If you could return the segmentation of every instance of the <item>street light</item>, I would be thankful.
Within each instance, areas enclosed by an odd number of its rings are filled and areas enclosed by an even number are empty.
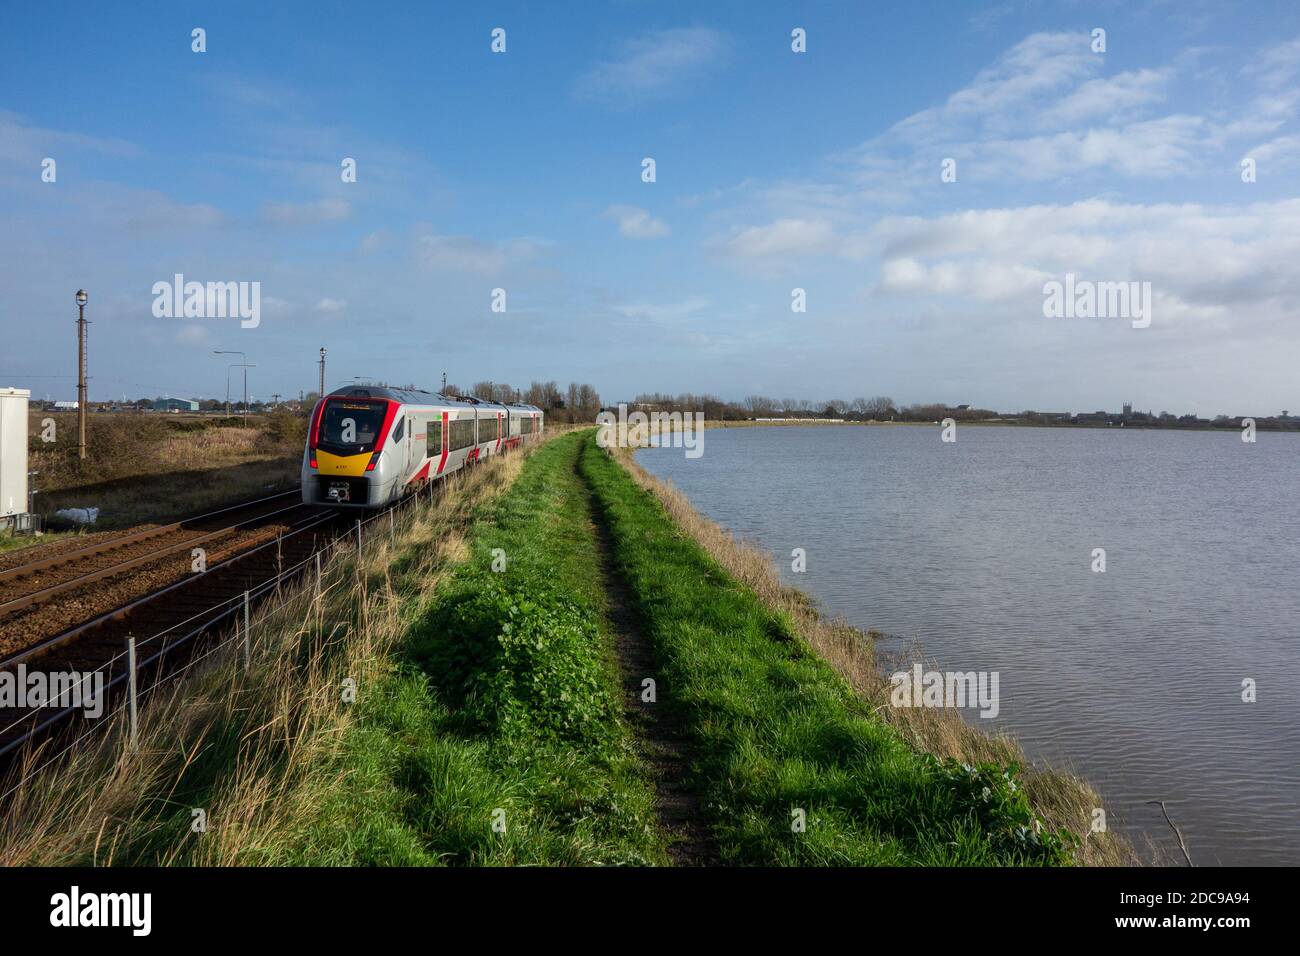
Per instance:
[[[74,295],[79,308],[78,331],[78,453],[79,459],[86,459],[86,424],[87,402],[86,365],[86,321],[84,317],[84,309],[88,299],[85,289],[80,289]]]
[[[229,376],[230,370],[236,367],[240,367],[239,363],[229,364],[227,368],[226,397],[225,404],[225,414],[229,417],[229,392],[230,380]]]
[[[246,363],[246,356],[244,352],[236,350],[214,350],[214,354],[224,355],[225,354],[237,354],[241,356],[243,363],[239,365],[233,365],[228,367],[228,381],[229,383],[229,368],[236,367],[242,367],[244,370],[244,391],[243,414],[243,426],[246,427],[247,423],[248,400],[247,385],[247,368],[257,366],[251,366]],[[228,384],[227,385],[227,408],[228,406]]]

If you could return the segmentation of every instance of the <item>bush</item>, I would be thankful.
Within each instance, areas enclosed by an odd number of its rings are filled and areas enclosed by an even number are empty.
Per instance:
[[[431,615],[429,630],[432,639],[424,644],[422,667],[435,676],[435,682],[481,726],[511,738],[550,737],[576,743],[594,743],[608,736],[611,718],[608,695],[602,691],[599,631],[590,613],[551,587],[503,585],[492,575],[476,575],[466,580],[462,589],[444,599]]]
[[[1071,832],[1048,830],[1033,813],[1024,789],[1016,780],[1020,768],[1013,764],[1004,768],[995,763],[965,764],[951,758],[941,761],[930,754],[924,754],[925,761],[940,785],[954,801],[956,813],[969,815],[986,835],[994,852],[1042,865],[1071,865],[1078,840]]]

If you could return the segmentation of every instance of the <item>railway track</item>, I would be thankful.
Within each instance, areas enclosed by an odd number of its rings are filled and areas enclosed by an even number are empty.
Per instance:
[[[35,671],[44,674],[101,673],[108,701],[121,693],[130,677],[126,651],[127,637],[136,637],[137,677],[153,683],[185,663],[209,636],[234,624],[245,606],[245,592],[258,596],[287,569],[307,566],[312,555],[336,538],[340,526],[336,512],[296,501],[297,491],[243,504],[192,519],[100,540],[86,547],[55,550],[26,563],[0,570],[0,636],[9,636],[7,651],[0,659],[0,679],[16,680]],[[27,740],[62,728],[84,714],[80,707],[0,707],[0,762],[11,755]],[[206,571],[195,573],[190,568],[194,548],[204,548],[209,554]]]
[[[148,527],[114,536],[80,547],[56,550],[37,559],[0,570],[0,618],[78,588],[120,574],[172,554],[211,543],[235,530],[294,510],[299,492],[291,491],[165,525]]]

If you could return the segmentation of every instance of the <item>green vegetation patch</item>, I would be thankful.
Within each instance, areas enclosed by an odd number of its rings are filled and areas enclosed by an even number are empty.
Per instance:
[[[666,860],[654,813],[653,792],[621,718],[619,682],[611,654],[601,574],[593,549],[586,490],[575,469],[581,436],[554,439],[532,455],[508,493],[483,509],[467,534],[472,555],[415,615],[398,662],[381,686],[360,696],[358,720],[348,731],[337,770],[339,784],[287,862],[310,864],[439,864],[508,865],[657,864]]]

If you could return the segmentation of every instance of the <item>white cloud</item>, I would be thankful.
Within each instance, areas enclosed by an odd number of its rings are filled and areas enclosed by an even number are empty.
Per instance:
[[[174,336],[176,342],[181,345],[194,346],[207,345],[211,338],[206,327],[201,321],[189,320],[184,323]]]
[[[831,250],[835,244],[835,235],[829,222],[798,219],[780,219],[767,225],[745,228],[723,242],[722,247],[727,254],[741,258],[761,258],[775,256],[790,256],[809,255]]]
[[[1300,36],[1267,49],[1244,68],[1243,73],[1258,80],[1262,86],[1276,90],[1281,89],[1294,81],[1300,74]]]
[[[893,295],[949,297],[1014,304],[1031,309],[1040,301],[1044,278],[1061,278],[1066,272],[1097,281],[1149,281],[1165,314],[1242,323],[1287,317],[1300,301],[1300,277],[1293,265],[1300,253],[1300,199],[1296,199],[1233,208],[1186,204],[1120,204],[1097,199],[1072,204],[969,211],[931,218],[891,217],[881,221],[869,232],[881,258],[879,292]]]
[[[682,89],[712,66],[719,65],[728,56],[729,42],[723,33],[709,28],[697,27],[657,31],[622,43],[617,57],[597,64],[575,82],[575,93],[581,98],[611,106],[629,106],[666,97]]]
[[[364,252],[372,252],[378,248],[390,237],[386,230],[377,230],[366,235],[360,242],[360,249]]]
[[[1032,180],[1053,180],[1091,170],[1104,170],[1130,177],[1162,177],[1188,173],[1201,162],[1200,151],[1205,144],[1207,125],[1201,117],[1177,115],[1131,124],[1119,128],[1096,127],[1077,132],[1067,131],[1048,136],[986,141],[971,146],[965,171],[982,179],[1011,176]]]
[[[351,213],[351,204],[346,200],[330,197],[326,197],[318,200],[304,203],[265,203],[261,209],[260,215],[263,220],[282,226],[298,226],[313,225],[346,219]]]
[[[46,157],[54,158],[57,162],[87,151],[103,155],[125,158],[141,156],[139,147],[128,141],[115,138],[104,138],[78,133],[43,128],[30,125],[18,114],[0,110],[0,163],[31,167],[39,172],[39,162]]]
[[[1257,164],[1270,166],[1275,169],[1285,169],[1293,167],[1300,161],[1300,135],[1293,134],[1280,137],[1258,145],[1246,151],[1244,155],[1255,159]]]
[[[1112,77],[1088,80],[1070,93],[1051,110],[1054,118],[1063,123],[1074,123],[1084,119],[1113,116],[1116,111],[1130,111],[1146,105],[1162,102],[1166,97],[1166,91],[1174,70],[1169,68],[1159,69],[1146,69],[1118,74]]]
[[[663,304],[635,303],[616,306],[614,310],[625,317],[659,323],[674,323],[688,318],[708,307],[709,299],[701,297],[693,297],[682,301]]]
[[[661,220],[653,216],[645,210],[638,207],[626,205],[613,205],[606,210],[606,215],[618,222],[619,233],[626,238],[640,239],[659,238],[667,236],[670,232],[669,227]]]
[[[1276,47],[1246,72],[1261,89],[1232,91],[1237,105],[1230,110],[1205,109],[1202,115],[1154,110],[1166,101],[1175,80],[1194,71],[1190,55],[1176,58],[1175,65],[1145,68],[1104,77],[1105,57],[1092,53],[1087,34],[1035,34],[1017,43],[940,105],[914,113],[848,155],[857,199],[894,202],[936,180],[939,158],[956,157],[960,182],[994,184],[1016,181],[1064,181],[1090,172],[1142,179],[1184,177],[1234,161],[1231,153],[1274,132],[1300,110],[1300,92],[1277,81],[1300,67],[1300,41]]]
[[[346,301],[323,296],[313,307],[314,311],[319,313],[334,314],[340,313],[346,309],[347,305]]]
[[[526,261],[534,257],[546,244],[537,240],[525,238],[494,242],[486,242],[462,235],[425,234],[416,237],[414,250],[417,261],[425,270],[436,271],[471,272],[483,275],[498,273],[514,262]]]
[[[1001,55],[993,65],[979,72],[968,86],[951,95],[942,107],[925,110],[901,122],[896,129],[912,137],[935,134],[957,120],[975,120],[993,124],[1017,118],[1021,108],[1028,105],[1037,109],[1047,102],[1049,97],[1090,77],[1101,70],[1103,58],[1091,52],[1087,34],[1041,33],[1029,36]]]

